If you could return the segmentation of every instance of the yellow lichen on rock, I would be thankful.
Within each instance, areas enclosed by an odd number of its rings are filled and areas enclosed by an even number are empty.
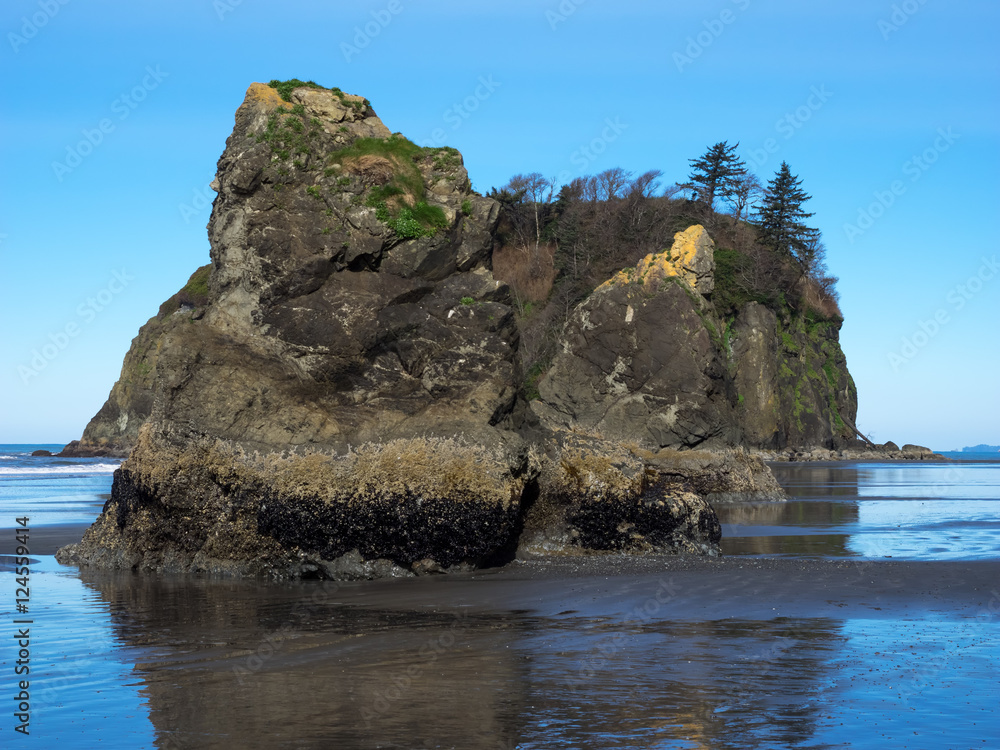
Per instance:
[[[288,104],[282,100],[277,90],[266,84],[255,82],[250,85],[247,91],[245,99],[248,102],[254,102],[262,104],[269,109]]]
[[[666,277],[679,277],[686,281],[691,288],[703,294],[710,293],[714,287],[714,243],[703,226],[695,225],[676,234],[671,249],[647,255],[635,268],[624,269],[603,284],[598,289],[630,283],[640,283],[648,294],[654,292]]]

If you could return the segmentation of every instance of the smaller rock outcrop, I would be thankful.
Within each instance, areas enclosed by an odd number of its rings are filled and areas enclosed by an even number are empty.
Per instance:
[[[732,306],[732,264],[716,273],[716,248],[704,228],[698,225],[676,234],[670,250],[648,255],[634,267],[622,270],[600,286],[571,313],[550,368],[538,383],[539,398],[530,406],[548,428],[594,431],[612,439],[634,440],[649,449],[720,449],[741,446],[778,448],[820,445],[833,450],[851,442],[857,405],[856,391],[838,342],[840,319],[821,319],[810,310],[796,310],[783,303],[748,300]],[[731,302],[721,312],[714,299],[720,295]]]
[[[553,429],[578,429],[600,434],[612,440],[633,440],[648,448],[726,447],[739,444],[740,433],[731,410],[738,397],[726,375],[726,360],[713,338],[718,328],[705,317],[711,310],[701,293],[711,290],[712,242],[701,226],[677,234],[671,251],[649,255],[634,268],[623,270],[595,290],[572,314],[562,336],[561,347],[539,388],[540,398],[530,404],[543,423]]]
[[[663,476],[624,445],[578,434],[564,433],[555,437],[559,446],[556,452],[544,462],[539,483],[539,497],[528,513],[519,547],[521,555],[568,554],[599,552],[720,554],[721,528],[713,508],[685,482],[670,474]]]
[[[719,555],[721,528],[712,503],[746,500],[785,500],[785,494],[764,462],[742,450],[713,452],[691,451],[647,451],[638,446],[578,432],[556,431],[545,440],[551,452],[542,460],[538,497],[528,510],[519,546],[522,555],[567,554],[608,551],[636,553]]]
[[[865,461],[870,462],[903,461],[947,462],[953,460],[921,446],[906,445],[902,450],[887,449],[882,446],[871,446],[858,441],[855,445],[837,450],[831,450],[823,447],[805,448],[793,448],[780,451],[756,451],[755,455],[767,462]]]

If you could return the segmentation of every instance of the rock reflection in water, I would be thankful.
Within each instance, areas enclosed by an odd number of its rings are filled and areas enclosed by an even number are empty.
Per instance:
[[[522,729],[523,748],[641,747],[740,748],[794,746],[815,737],[817,716],[815,698],[825,686],[828,660],[842,641],[839,622],[823,618],[801,619],[779,618],[771,621],[735,620],[700,622],[651,621],[618,634],[584,626],[560,638],[558,650],[546,649],[544,643],[532,643],[543,652],[532,659],[531,686],[532,706],[538,717]],[[594,745],[594,736],[603,738],[603,744]]]
[[[511,720],[524,712],[517,688],[526,682],[517,674],[524,669],[514,644],[523,639],[524,620],[514,613],[467,613],[460,611],[405,611],[386,608],[388,598],[365,606],[364,588],[316,582],[289,585],[145,580],[130,576],[96,575],[86,579],[110,603],[112,619],[125,644],[146,650],[135,663],[162,748],[514,747]]]
[[[729,555],[789,555],[809,557],[844,557],[852,554],[849,548],[850,535],[842,531],[858,522],[858,504],[849,498],[857,498],[858,468],[852,464],[775,464],[772,469],[790,499],[782,502],[716,504],[716,510],[723,528],[722,551]],[[821,498],[832,495],[831,501]]]
[[[160,748],[478,748],[767,747],[806,742],[816,734],[816,698],[825,687],[829,660],[842,641],[840,621],[827,618],[753,620],[671,621],[662,607],[652,616],[638,616],[646,597],[587,613],[549,608],[545,594],[555,582],[504,582],[497,605],[488,604],[490,580],[452,581],[445,587],[422,582],[338,585],[307,582],[287,585],[158,580],[86,573],[83,578],[108,603],[116,633],[134,657]]]
[[[790,497],[797,497],[821,495],[826,496],[859,496],[859,465],[855,463],[775,463],[769,465],[782,487]]]
[[[810,557],[845,557],[926,559],[993,559],[1000,548],[1000,523],[996,520],[1000,499],[1000,464],[917,464],[895,465],[871,464],[775,464],[774,473],[791,498],[787,502],[715,505],[724,532],[721,544],[723,554]]]
[[[725,555],[791,555],[807,557],[843,557],[852,554],[849,548],[850,535],[842,530],[857,525],[859,518],[858,504],[844,501],[802,500],[791,499],[783,502],[749,503],[717,505],[716,510],[723,529],[722,550]]]

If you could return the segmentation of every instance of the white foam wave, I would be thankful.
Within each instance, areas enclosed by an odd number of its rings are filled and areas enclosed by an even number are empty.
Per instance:
[[[86,464],[38,467],[28,467],[14,468],[0,467],[0,475],[35,475],[58,474],[109,474],[114,472],[121,464],[101,463],[95,464]]]

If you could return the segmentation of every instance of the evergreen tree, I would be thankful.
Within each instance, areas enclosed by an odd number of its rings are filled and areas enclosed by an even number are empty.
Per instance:
[[[801,180],[792,174],[787,163],[783,161],[779,170],[773,179],[769,181],[757,215],[757,222],[762,243],[781,253],[787,253],[808,264],[812,250],[816,247],[819,231],[806,225],[802,222],[815,214],[803,211],[802,205],[811,198],[801,187]]]
[[[716,198],[731,200],[737,191],[740,178],[747,173],[746,164],[736,156],[735,151],[739,143],[731,147],[724,141],[713,145],[702,158],[690,160],[693,170],[689,177],[700,201],[708,208],[710,216],[713,212]]]

